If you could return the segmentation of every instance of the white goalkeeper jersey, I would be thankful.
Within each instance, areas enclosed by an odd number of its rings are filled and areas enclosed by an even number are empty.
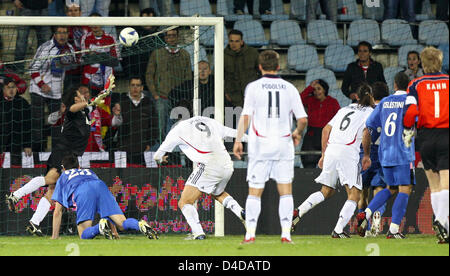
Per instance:
[[[349,148],[348,154],[351,154],[354,158],[359,158],[360,146],[362,141],[363,131],[367,119],[373,111],[373,107],[364,107],[355,103],[340,109],[336,115],[331,120],[328,125],[332,126],[328,142],[327,151],[336,145],[338,146],[345,146]]]
[[[173,128],[172,128],[155,154],[154,159],[160,161],[166,152],[171,152],[177,145],[189,159],[195,163],[202,163],[209,166],[230,167],[232,168],[233,164],[223,142],[223,138],[228,137],[236,137],[237,131],[234,129],[226,127],[219,123],[215,120],[210,118],[198,116],[180,122]],[[244,136],[242,141],[246,141],[246,136]]]
[[[295,155],[292,134],[293,114],[298,121],[298,119],[307,117],[298,91],[295,86],[275,75],[265,75],[261,78],[248,84],[245,91],[244,107],[241,116],[246,115],[250,115],[250,122],[248,142],[248,154],[250,159],[259,160],[293,160]]]

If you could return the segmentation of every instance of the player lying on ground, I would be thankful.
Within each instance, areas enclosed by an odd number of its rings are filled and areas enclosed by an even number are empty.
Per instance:
[[[156,231],[149,226],[145,220],[139,221],[133,218],[126,218],[106,184],[92,171],[88,169],[81,169],[79,165],[77,156],[72,154],[65,157],[62,161],[62,173],[57,182],[52,198],[56,202],[53,217],[53,222],[52,239],[58,239],[61,222],[63,207],[68,208],[77,207],[77,222],[78,233],[81,239],[92,239],[100,234],[109,239],[113,239],[113,231],[110,226],[107,219],[110,219],[122,231],[132,230],[139,231],[150,239],[158,239]],[[98,212],[101,218],[99,224],[92,226],[95,216]]]
[[[332,197],[335,193],[338,178],[342,186],[345,186],[348,198],[341,210],[337,223],[332,233],[332,238],[349,238],[350,236],[344,232],[344,227],[346,226],[353,215],[357,206],[362,188],[362,183],[360,171],[359,153],[365,121],[373,110],[373,100],[371,87],[367,85],[361,85],[358,89],[358,103],[350,104],[349,106],[341,108],[335,116],[324,128],[322,132],[322,156],[319,161],[318,165],[322,170],[321,174],[314,181],[322,185],[321,190],[312,194],[298,207],[298,211],[294,213],[293,221],[297,221],[313,208],[328,198]]]
[[[358,234],[364,238],[368,224],[368,220],[376,210],[385,204],[393,195],[398,194],[392,207],[392,219],[387,236],[388,239],[404,239],[405,237],[399,230],[400,224],[405,214],[410,194],[415,183],[414,168],[415,153],[414,150],[414,144],[410,147],[406,147],[402,139],[403,131],[403,121],[404,106],[407,94],[406,91],[409,81],[408,77],[404,72],[400,72],[395,75],[394,82],[394,87],[395,93],[385,98],[380,102],[366,121],[366,128],[363,135],[363,142],[364,156],[362,160],[363,169],[367,169],[371,164],[371,145],[372,136],[378,137],[377,129],[381,129],[380,138],[380,144],[378,150],[379,161],[382,167],[384,178],[388,187],[376,194],[364,211],[357,214],[358,226]]]
[[[233,171],[233,163],[223,143],[223,138],[228,137],[236,137],[236,130],[223,126],[215,120],[205,117],[198,116],[190,119],[178,122],[176,126],[172,128],[155,154],[154,158],[159,164],[167,161],[166,153],[171,152],[177,145],[196,166],[196,167],[188,179],[179,201],[178,205],[192,230],[192,237],[199,240],[207,238],[200,223],[197,210],[193,204],[198,200],[203,193],[210,194],[226,208],[231,210],[244,224],[245,218],[245,214],[243,209],[236,200],[224,191],[228,182],[232,175]]]
[[[101,104],[114,87],[114,76],[111,75],[105,87],[105,92],[99,95],[96,99],[89,103],[88,92],[83,94],[78,88],[70,91],[63,97],[63,102],[67,108],[62,129],[61,137],[58,144],[52,145],[52,151],[47,162],[47,168],[46,175],[35,177],[18,190],[6,196],[6,200],[9,210],[15,211],[16,205],[21,198],[37,190],[42,187],[48,187],[46,194],[39,202],[36,211],[26,227],[28,233],[40,236],[44,235],[39,227],[40,222],[44,219],[51,206],[51,198],[57,181],[61,173],[61,161],[65,155],[72,154],[79,156],[83,154],[88,142],[90,134],[90,121],[88,115],[89,113],[88,106]]]

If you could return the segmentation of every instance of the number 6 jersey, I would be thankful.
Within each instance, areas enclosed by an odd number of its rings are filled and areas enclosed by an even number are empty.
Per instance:
[[[374,109],[370,106],[364,107],[355,103],[340,109],[336,115],[331,120],[328,125],[333,126],[329,137],[327,151],[334,145],[346,146],[349,150],[347,153],[354,159],[359,159],[359,154],[363,131],[367,119]]]
[[[404,108],[407,95],[406,91],[398,91],[394,94],[382,99],[366,122],[367,128],[374,130],[381,127],[379,151],[378,149],[380,163],[383,167],[390,166],[407,165],[414,161],[415,157],[414,150],[414,142],[408,149],[405,145],[402,139],[403,129],[403,118],[405,110]]]

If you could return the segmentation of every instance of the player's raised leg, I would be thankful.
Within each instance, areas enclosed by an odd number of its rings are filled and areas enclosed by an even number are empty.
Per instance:
[[[216,200],[220,202],[224,207],[232,211],[241,221],[244,225],[245,227],[245,211],[233,197],[226,192],[222,192],[221,194],[216,196],[214,194],[213,196]]]
[[[298,208],[294,210],[294,212],[291,229],[292,233],[294,231],[300,220],[303,216],[304,215],[316,206],[322,202],[326,199],[331,197],[335,194],[335,189],[332,188],[325,185],[322,185],[321,191],[316,192],[310,195]]]
[[[200,197],[202,193],[195,187],[190,185],[186,185],[183,191],[180,199],[178,205],[187,221],[191,229],[193,235],[193,239],[202,240],[206,238],[206,236],[204,232],[200,222],[199,217],[197,210],[194,205],[195,201]]]

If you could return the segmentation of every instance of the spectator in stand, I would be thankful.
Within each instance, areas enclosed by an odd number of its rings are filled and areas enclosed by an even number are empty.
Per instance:
[[[258,59],[259,53],[256,49],[245,44],[243,34],[241,31],[232,29],[228,35],[229,43],[224,51],[224,62],[225,96],[227,101],[231,103],[231,105],[236,107],[238,106],[242,107],[244,100],[244,92],[247,84],[257,79],[259,74],[258,63]]]
[[[199,91],[198,96],[200,100],[200,114],[203,114],[206,108],[210,107],[214,107],[214,83],[209,62],[205,61],[201,61],[198,63],[199,73],[199,85],[198,89]],[[182,105],[185,105],[185,103],[181,104],[180,103],[187,100],[188,105],[192,107],[193,106],[194,90],[194,80],[188,80],[182,84],[171,91],[170,95],[170,99],[172,108]]]
[[[109,8],[111,1],[112,0],[85,0],[81,1],[81,8],[82,16],[86,17],[87,16],[91,16],[92,13],[97,13],[101,15],[99,16],[106,17],[109,15]]]
[[[82,84],[87,85],[91,90],[92,96],[97,96],[103,89],[110,74],[113,74],[113,68],[119,64],[120,57],[117,45],[112,47],[102,48],[100,47],[115,44],[117,43],[114,37],[107,33],[99,26],[91,26],[91,31],[83,36],[81,42],[81,46],[82,50],[91,50],[89,53],[84,53],[83,60],[89,60],[89,58],[95,58],[99,56],[103,56],[102,63],[94,63],[83,66]],[[92,13],[90,17],[101,17],[101,15],[97,13]]]
[[[364,82],[370,85],[378,81],[386,82],[384,77],[383,66],[379,63],[373,60],[371,56],[373,50],[371,44],[365,41],[361,41],[357,46],[358,52],[358,58],[356,61],[349,64],[345,72],[341,88],[343,94],[352,100],[352,102],[357,102],[357,94],[356,92],[359,86]]]
[[[415,0],[384,0],[384,15],[383,20],[392,19],[402,18],[410,23],[411,28],[414,38],[417,38],[418,34],[418,29],[415,25],[416,20],[415,5]],[[400,6],[401,17],[399,13],[399,8]]]
[[[409,77],[410,81],[411,81],[416,78],[422,77],[424,75],[423,71],[421,67],[420,55],[418,52],[414,51],[409,51],[407,57],[408,68],[406,69],[404,73]]]
[[[235,0],[233,1],[234,7],[234,12],[237,14],[244,14],[245,6],[247,3],[247,6],[249,14],[253,14],[253,7],[254,3],[252,2],[255,0]],[[259,4],[259,13],[262,14],[271,14],[271,1],[269,0],[257,0],[255,1],[260,1]]]
[[[168,131],[167,127],[169,119],[170,108],[169,95],[170,91],[185,81],[192,79],[192,74],[190,58],[190,54],[185,50],[178,46],[178,29],[168,30],[164,35],[165,47],[154,50],[150,56],[150,59],[147,66],[146,77],[146,83],[156,103],[156,108],[159,120],[160,136],[162,141]]]
[[[322,78],[314,81],[301,93],[301,98],[309,119],[306,133],[304,139],[302,149],[304,151],[321,151],[321,143],[322,129],[334,116],[340,108],[338,101],[334,98],[328,95],[329,85]],[[319,160],[321,156],[320,155],[306,155],[302,156],[302,163],[305,168],[316,168]]]
[[[81,51],[81,41],[83,36],[91,31],[88,26],[68,26],[69,35],[68,42],[74,47],[75,51]],[[65,92],[71,89],[72,86],[79,86],[81,83],[82,70],[82,66],[77,66],[75,63],[74,68],[67,71],[64,81],[64,90]],[[81,17],[81,11],[80,4],[79,0],[66,0],[66,6],[65,11],[67,16],[72,17]],[[81,58],[81,54],[77,55],[77,59]]]
[[[319,3],[323,13],[326,15],[326,19],[329,20],[333,21],[335,23],[337,22],[338,0],[306,0],[306,19],[307,23],[317,19],[317,15],[316,13]]]
[[[105,151],[105,147],[103,143],[102,130],[102,114],[100,106],[88,106],[89,112],[90,125],[91,125],[89,138],[87,146],[84,152],[94,152]],[[61,106],[59,111],[54,112],[49,115],[48,120],[49,124],[60,129],[64,121],[64,116],[66,108],[63,102]],[[91,98],[90,92],[88,87],[84,85],[80,85],[78,91],[87,99]]]
[[[118,121],[118,128],[119,150],[127,152],[127,159],[129,163],[145,165],[145,162],[143,152],[150,150],[152,145],[158,140],[158,129],[156,111],[153,101],[142,93],[143,91],[143,85],[142,80],[138,77],[131,77],[129,81],[129,93],[121,93],[119,99],[120,116],[115,116]]]
[[[156,36],[150,37],[143,39],[142,38],[149,35],[154,33],[158,30],[157,26],[135,26],[134,28],[138,33],[140,39],[136,45],[129,47],[123,47],[122,49],[123,57],[121,62],[124,72],[127,76],[139,76],[143,79],[145,79],[145,76],[148,60],[152,52],[150,45],[156,45],[160,41],[160,37]],[[153,8],[145,8],[140,13],[140,17],[152,17],[156,16],[155,12]],[[144,83],[144,90],[149,91],[148,87]]]
[[[49,0],[48,9],[48,15],[51,16],[65,16],[64,5],[65,7],[64,2],[71,2],[76,1],[74,0]],[[79,0],[75,0],[77,1],[79,1]]]
[[[11,70],[6,67],[0,60],[0,85],[4,84],[6,78],[12,78],[14,81],[17,88],[17,94],[21,95],[25,93],[27,86],[26,82],[18,75]]]
[[[33,118],[32,127],[33,151],[38,152],[45,151],[46,144],[44,134],[44,112],[46,105],[50,113],[55,112],[60,108],[65,70],[71,65],[76,62],[76,58],[74,54],[74,48],[68,42],[68,30],[66,26],[57,26],[53,38],[43,44],[38,48],[30,67],[31,78],[29,91],[31,95],[31,101]],[[61,57],[49,59],[48,56],[67,54],[69,55]],[[58,134],[52,133],[52,137]]]
[[[23,150],[27,156],[32,156],[31,141],[31,111],[30,104],[23,98],[17,95],[18,89],[15,82],[12,78],[6,77],[3,82],[2,89],[3,95],[0,100],[0,153],[7,152],[11,152],[11,165],[21,165],[22,156],[21,155]]]
[[[28,46],[28,39],[30,28],[34,28],[36,34],[38,47],[40,46],[50,38],[52,32],[49,26],[35,26],[23,25],[17,27],[17,32],[15,54],[15,61],[21,60],[25,59]],[[48,16],[48,6],[49,0],[14,0],[14,5],[18,10],[20,16]],[[19,63],[15,65],[14,71],[21,73],[24,71],[24,63]]]

